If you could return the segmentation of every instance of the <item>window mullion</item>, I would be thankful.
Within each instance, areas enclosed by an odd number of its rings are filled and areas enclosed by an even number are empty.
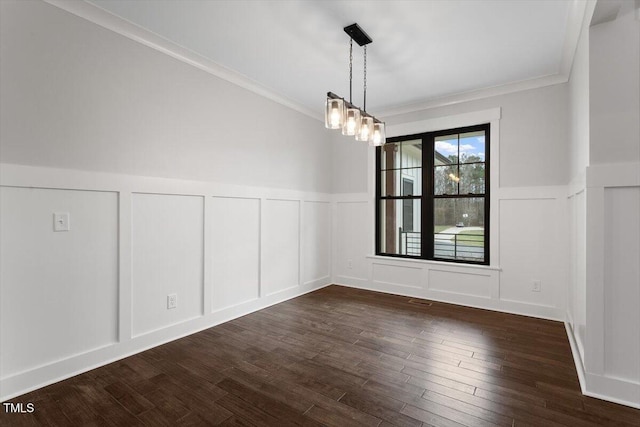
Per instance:
[[[381,192],[381,167],[382,147],[378,146],[376,149],[376,157],[375,161],[376,165],[375,168],[376,172],[375,183],[375,192],[376,190],[375,201],[376,204],[375,209],[375,230],[374,234],[375,238],[375,253],[381,253],[381,237],[380,222]]]
[[[423,167],[422,173],[423,177],[422,206],[421,231],[422,229],[422,236],[421,240],[422,246],[422,258],[428,259],[432,259],[434,255],[434,246],[433,237],[434,233],[433,208],[433,201],[434,157],[434,135],[431,133],[424,136],[423,141],[422,159]]]

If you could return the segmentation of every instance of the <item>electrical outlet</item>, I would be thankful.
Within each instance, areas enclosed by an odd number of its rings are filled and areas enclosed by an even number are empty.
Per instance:
[[[353,268],[353,264],[351,259],[350,258],[347,262],[347,267],[348,269],[352,269]]]
[[[173,309],[177,307],[177,294],[171,294],[167,295],[167,309]]]
[[[532,292],[541,292],[541,281],[539,280],[533,280],[532,283]]]

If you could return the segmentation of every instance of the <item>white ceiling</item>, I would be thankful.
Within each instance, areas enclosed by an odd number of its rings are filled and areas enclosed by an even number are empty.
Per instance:
[[[357,22],[374,40],[368,47],[368,77],[367,110],[378,116],[416,109],[438,100],[450,99],[489,88],[514,88],[557,82],[557,77],[567,79],[584,12],[584,0],[503,0],[373,1],[215,0],[87,0],[87,1],[226,68],[236,72],[304,110],[320,117],[326,92],[331,91],[348,98],[348,52],[349,38],[343,31],[344,26]],[[362,107],[362,49],[354,42],[354,103]]]

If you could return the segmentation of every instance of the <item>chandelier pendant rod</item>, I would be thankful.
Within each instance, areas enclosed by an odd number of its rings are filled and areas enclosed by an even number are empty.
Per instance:
[[[353,38],[351,38],[350,41],[349,62],[349,103],[352,103],[352,84],[353,76],[352,78],[353,62]]]
[[[367,81],[367,46],[365,45],[363,46],[364,52],[364,79],[363,102],[363,110],[366,114],[366,101]]]

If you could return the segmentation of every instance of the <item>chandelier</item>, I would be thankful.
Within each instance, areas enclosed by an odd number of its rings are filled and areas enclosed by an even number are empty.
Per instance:
[[[367,142],[373,146],[382,146],[385,142],[385,124],[372,115],[366,112],[367,68],[367,46],[373,40],[355,23],[343,28],[350,37],[349,54],[349,102],[332,92],[328,92],[325,107],[325,127],[329,129],[341,129],[343,135],[354,136],[356,140]],[[364,50],[363,108],[361,109],[352,103],[353,47],[354,39]]]

